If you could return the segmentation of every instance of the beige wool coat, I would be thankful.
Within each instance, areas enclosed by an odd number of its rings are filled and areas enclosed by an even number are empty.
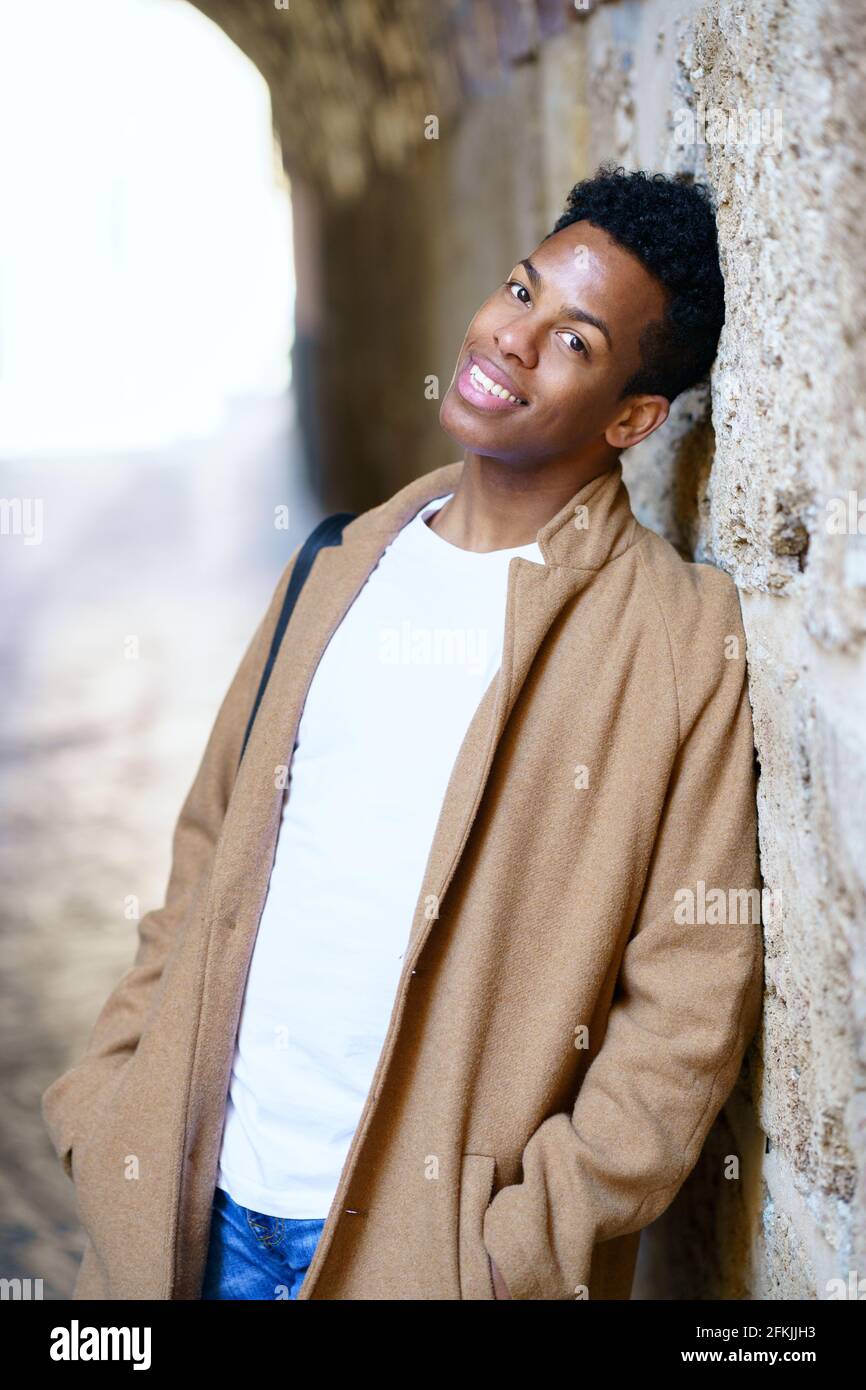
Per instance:
[[[489,1251],[515,1299],[629,1298],[640,1230],[665,1210],[694,1166],[759,1022],[763,977],[753,742],[738,594],[729,576],[711,566],[684,562],[669,543],[637,522],[618,465],[577,492],[536,534],[546,564],[510,559],[502,663],[476,710],[452,770],[407,938],[404,964],[379,1060],[300,1299],[493,1300]],[[426,503],[455,489],[464,465],[460,460],[422,476],[347,525],[341,546],[319,552],[282,644],[237,780],[241,742],[297,550],[290,560],[225,697],[178,821],[165,904],[141,918],[136,961],[102,1008],[84,1056],[43,1095],[43,1114],[53,1145],[71,1180],[87,1242],[73,1298],[195,1300],[200,1296],[224,1112],[245,981],[273,862],[283,794],[279,774],[290,762],[307,690],[326,645],[393,537]],[[364,787],[346,788],[364,816]]]

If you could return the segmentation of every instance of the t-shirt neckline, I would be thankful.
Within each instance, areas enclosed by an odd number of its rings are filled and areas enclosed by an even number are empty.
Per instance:
[[[429,538],[428,543],[441,553],[447,552],[454,557],[466,557],[466,563],[490,563],[496,557],[522,556],[526,558],[537,558],[540,551],[537,542],[530,542],[523,545],[481,552],[467,549],[453,544],[435,531],[427,524],[425,517],[437,511],[454,495],[453,491],[441,497],[430,500],[422,507],[414,519],[417,524],[417,529]]]

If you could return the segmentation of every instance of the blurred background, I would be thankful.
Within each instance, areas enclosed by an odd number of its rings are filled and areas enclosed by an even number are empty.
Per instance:
[[[75,0],[0,0],[0,552],[6,619],[0,630],[4,674],[0,1115],[0,1276],[43,1279],[45,1298],[68,1298],[82,1248],[70,1185],[51,1150],[38,1108],[43,1089],[81,1055],[100,1006],[135,954],[137,918],[164,898],[172,829],[227,684],[290,554],[324,513],[373,507],[411,479],[461,455],[437,421],[464,331],[478,305],[551,228],[573,183],[604,159],[706,179],[717,199],[728,317],[711,385],[677,400],[667,427],[623,459],[637,515],[688,555],[726,568],[742,593],[758,754],[763,875],[783,910],[768,927],[764,1028],[696,1169],[666,1214],[642,1237],[635,1298],[824,1298],[831,1278],[866,1269],[866,922],[864,795],[866,767],[866,501],[864,379],[864,151],[866,17],[860,0],[609,0]],[[740,1181],[724,1181],[725,1157],[741,1156]]]

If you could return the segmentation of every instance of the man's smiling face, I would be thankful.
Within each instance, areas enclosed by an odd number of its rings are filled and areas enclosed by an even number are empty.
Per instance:
[[[472,319],[462,344],[455,373],[440,406],[440,425],[463,447],[487,456],[513,461],[566,457],[592,447],[622,449],[637,441],[619,426],[632,401],[651,402],[652,429],[664,422],[668,405],[661,397],[621,397],[623,386],[641,365],[639,341],[645,327],[662,319],[667,298],[663,287],[634,256],[593,224],[580,220],[544,240],[527,259],[517,263]],[[640,437],[651,431],[646,412],[640,412]],[[500,388],[519,398],[517,403],[500,393]]]

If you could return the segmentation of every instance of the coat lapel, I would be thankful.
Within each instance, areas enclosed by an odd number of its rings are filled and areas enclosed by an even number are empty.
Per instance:
[[[544,566],[523,557],[513,557],[509,564],[502,663],[475,712],[454,764],[430,850],[410,934],[409,958],[418,959],[458,866],[479,809],[499,741],[542,642],[563,607],[583,590],[601,566],[632,543],[637,526],[622,477],[619,463],[612,472],[586,485],[536,534],[545,562]]]

